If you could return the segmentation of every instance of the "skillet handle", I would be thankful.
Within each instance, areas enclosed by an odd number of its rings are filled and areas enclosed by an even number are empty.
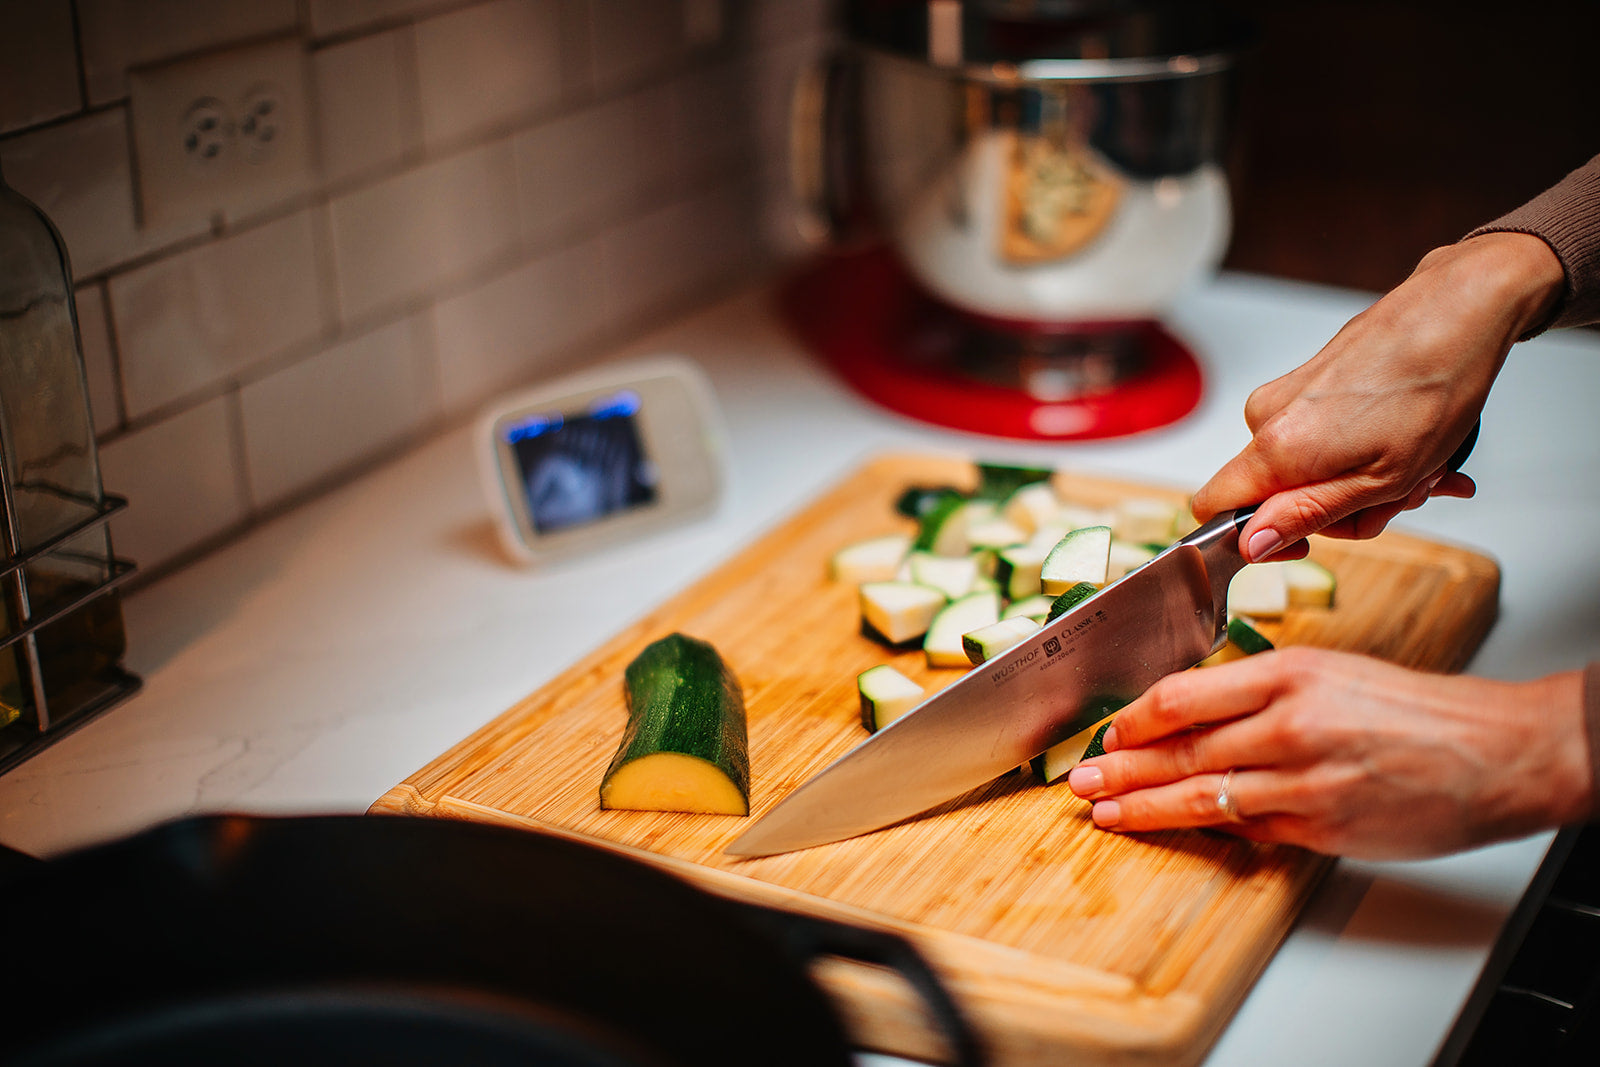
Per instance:
[[[922,1000],[944,1038],[956,1067],[979,1067],[986,1062],[982,1047],[953,998],[924,958],[911,943],[896,934],[807,915],[743,903],[758,924],[773,933],[799,957],[809,963],[826,955],[894,969],[907,982]]]
[[[0,890],[14,879],[43,866],[43,861],[33,856],[0,843]]]

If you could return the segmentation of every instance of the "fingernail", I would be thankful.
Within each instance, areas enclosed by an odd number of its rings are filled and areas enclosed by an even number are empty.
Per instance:
[[[1101,747],[1106,752],[1116,751],[1119,746],[1116,726],[1114,723],[1107,727],[1101,739]]]
[[[1119,824],[1121,819],[1121,813],[1120,804],[1114,800],[1107,800],[1094,803],[1092,810],[1092,819],[1097,826],[1108,829],[1113,828]]]
[[[1264,528],[1257,531],[1249,537],[1247,544],[1249,558],[1253,561],[1259,561],[1265,559],[1282,546],[1283,542],[1278,532],[1270,528]]]
[[[1077,766],[1070,771],[1068,777],[1068,785],[1074,793],[1080,796],[1086,796],[1100,792],[1104,785],[1104,776],[1100,768],[1092,766]]]

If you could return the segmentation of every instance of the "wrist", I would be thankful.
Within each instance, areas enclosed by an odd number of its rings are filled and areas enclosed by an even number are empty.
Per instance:
[[[1510,328],[1510,342],[1535,333],[1547,324],[1565,292],[1566,277],[1563,265],[1549,245],[1540,237],[1526,233],[1510,231],[1493,231],[1468,238],[1456,245],[1471,258],[1477,283],[1483,286],[1483,297],[1505,310]]]
[[[1595,761],[1591,746],[1592,727],[1586,708],[1585,671],[1570,671],[1525,683],[1525,707],[1535,711],[1538,721],[1534,726],[1543,736],[1545,755],[1541,786],[1543,815],[1538,821],[1547,826],[1571,825],[1587,821],[1594,816],[1596,805]]]

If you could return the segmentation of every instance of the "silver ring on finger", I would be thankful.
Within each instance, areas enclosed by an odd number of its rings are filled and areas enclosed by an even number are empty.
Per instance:
[[[1239,813],[1235,794],[1232,789],[1232,780],[1235,772],[1232,768],[1223,775],[1215,800],[1216,807],[1226,821],[1232,823],[1242,823],[1246,820]]]

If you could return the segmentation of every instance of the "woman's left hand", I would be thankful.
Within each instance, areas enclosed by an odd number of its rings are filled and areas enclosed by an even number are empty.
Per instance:
[[[1289,648],[1168,676],[1121,711],[1105,738],[1106,754],[1083,762],[1068,775],[1073,792],[1094,802],[1093,820],[1105,830],[1132,831],[1211,826],[1254,840],[1289,843],[1329,854],[1388,859],[1438,855],[1588,818],[1594,793],[1583,715],[1581,671],[1518,684],[1421,673],[1359,655],[1309,648]],[[1225,773],[1236,819],[1218,799]]]

